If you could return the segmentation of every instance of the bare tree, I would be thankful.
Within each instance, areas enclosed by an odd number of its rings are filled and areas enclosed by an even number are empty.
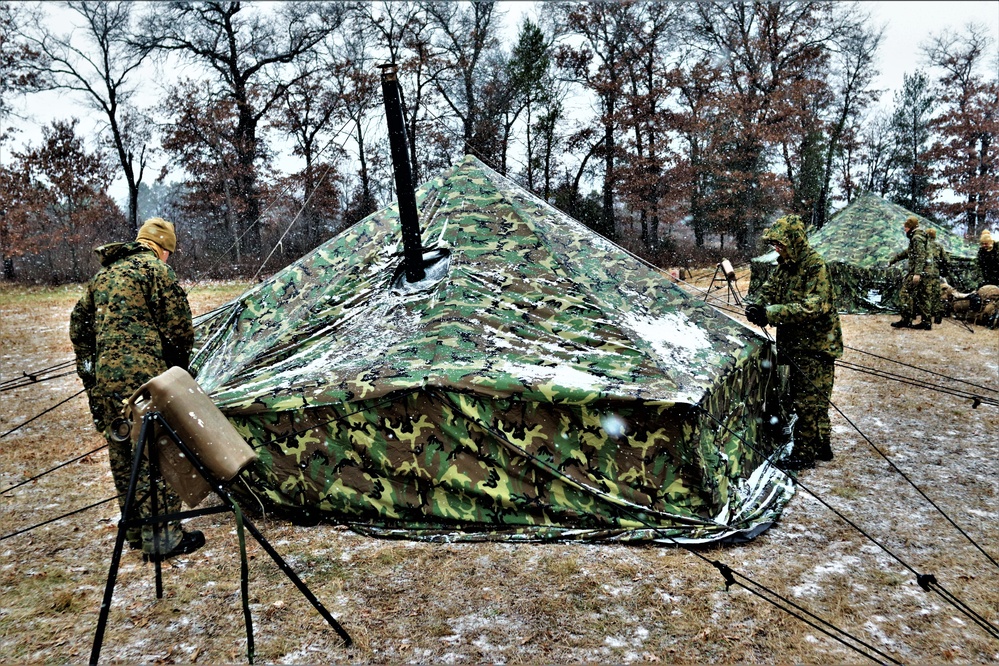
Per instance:
[[[433,72],[438,69],[435,52],[431,42],[432,33],[423,10],[418,2],[383,1],[379,2],[362,2],[355,5],[361,31],[388,54],[386,62],[398,64],[399,70],[399,83],[405,115],[407,137],[414,182],[422,182],[424,174],[448,163],[428,154],[425,128],[436,122],[427,114],[434,95]]]
[[[900,150],[896,142],[892,118],[884,112],[878,112],[867,121],[860,133],[859,149],[857,159],[859,173],[857,181],[861,190],[874,193],[886,198],[891,192],[897,177]]]
[[[241,207],[238,238],[248,254],[259,255],[261,247],[261,236],[258,224],[261,209],[257,165],[264,148],[258,129],[262,120],[275,108],[299,75],[287,66],[314,50],[343,19],[347,9],[345,3],[279,2],[271,13],[239,2],[172,2],[165,6],[158,4],[143,18],[141,43],[144,49],[176,53],[215,72],[215,97],[234,101],[237,110],[234,143],[239,164],[235,195],[245,199],[247,204]]]
[[[552,9],[566,30],[557,52],[557,60],[564,71],[597,96],[601,107],[598,121],[602,136],[598,147],[604,163],[602,215],[596,231],[611,239],[616,238],[615,209],[615,190],[617,186],[616,160],[618,156],[617,140],[620,129],[619,105],[626,80],[624,62],[628,54],[628,41],[635,23],[636,3],[601,1],[589,3],[553,4]],[[564,40],[571,35],[582,37],[582,43],[575,45]]]
[[[37,11],[33,8],[21,3],[9,2],[0,2],[0,122],[5,122],[8,117],[15,115],[11,102],[15,96],[38,90],[45,80],[42,54],[25,39],[26,26],[40,21]],[[0,144],[9,137],[12,128],[0,125]]]
[[[293,153],[304,159],[304,168],[291,176],[302,190],[302,236],[304,248],[292,240],[290,244],[292,252],[314,248],[322,239],[326,224],[332,212],[332,181],[335,175],[334,166],[342,158],[342,151],[336,149],[334,142],[337,138],[335,118],[338,102],[326,82],[326,77],[314,63],[299,65],[310,69],[304,76],[296,76],[280,106],[280,111],[272,122],[273,126],[286,134],[294,143]]]
[[[129,193],[128,220],[133,233],[138,230],[137,213],[138,190],[149,156],[150,124],[141,111],[131,105],[136,85],[136,74],[146,58],[146,53],[131,44],[134,2],[102,2],[66,2],[81,30],[59,35],[44,26],[37,32],[27,33],[27,40],[44,58],[36,63],[47,79],[46,89],[70,90],[81,94],[91,107],[100,112],[127,184]]]
[[[433,44],[435,51],[432,61],[436,67],[430,76],[436,89],[461,125],[462,151],[476,155],[494,167],[498,167],[499,157],[495,152],[496,146],[487,146],[493,137],[488,128],[495,118],[483,108],[487,78],[485,69],[490,55],[495,56],[498,46],[495,2],[458,3],[454,2],[425,2],[420,4],[433,31]]]
[[[375,126],[384,128],[384,119],[376,124],[369,113],[381,107],[380,80],[374,56],[362,27],[366,25],[359,16],[358,22],[350,21],[340,33],[335,43],[328,43],[325,61],[324,76],[328,82],[329,91],[335,101],[335,117],[344,124],[345,134],[353,139],[359,186],[348,206],[345,223],[351,224],[365,217],[377,209],[377,199],[371,166],[375,145],[369,138]]]
[[[877,93],[870,87],[878,72],[874,63],[883,40],[884,27],[870,27],[870,15],[865,12],[854,13],[857,6],[844,4],[842,31],[832,37],[829,46],[833,61],[832,103],[826,107],[825,133],[826,139],[819,187],[811,207],[811,222],[818,229],[824,225],[830,206],[835,161],[842,153],[844,146],[858,129],[860,117],[874,100]]]

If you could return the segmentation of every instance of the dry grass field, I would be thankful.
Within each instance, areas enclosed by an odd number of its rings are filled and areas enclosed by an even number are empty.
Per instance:
[[[257,663],[865,663],[870,660],[738,586],[728,589],[715,567],[676,547],[566,544],[432,544],[371,539],[336,526],[297,527],[255,516],[255,523],[356,641],[349,650],[253,540],[247,541]],[[877,660],[910,663],[999,663],[999,641],[935,593],[922,590],[914,574],[929,574],[994,628],[999,626],[999,565],[999,510],[999,408],[952,394],[839,367],[834,395],[834,461],[800,474],[800,489],[777,525],[747,545],[705,548],[698,552],[779,594],[880,651]],[[8,535],[112,496],[113,485],[103,449],[0,496],[0,663],[84,663],[90,652],[116,531],[117,508],[113,501],[14,536]],[[246,661],[246,639],[240,602],[238,546],[231,514],[219,514],[190,521],[208,537],[206,548],[163,565],[164,598],[155,597],[153,567],[133,552],[124,555],[102,653],[104,663],[237,663]],[[948,321],[928,332],[890,329],[890,316],[845,316],[846,361],[909,376],[945,388],[979,385],[972,389],[994,401],[999,397],[999,332]],[[67,317],[82,288],[24,288],[0,285],[0,382],[71,359]],[[92,427],[83,395],[0,439],[0,491],[103,445]],[[0,433],[5,433],[82,388],[72,375],[0,393]],[[205,312],[242,291],[240,285],[199,285],[190,289],[194,312]],[[943,511],[936,510],[872,446],[876,447]],[[931,375],[857,350],[939,373]],[[970,537],[961,536],[942,512]]]

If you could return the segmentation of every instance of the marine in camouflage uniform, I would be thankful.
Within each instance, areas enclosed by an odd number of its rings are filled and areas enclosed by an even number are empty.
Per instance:
[[[928,257],[927,268],[928,283],[926,288],[934,323],[941,323],[944,312],[944,306],[941,295],[941,280],[949,275],[949,255],[940,242],[936,240],[936,229],[930,228],[926,229]]]
[[[932,281],[927,274],[930,262],[926,232],[918,228],[918,218],[910,215],[904,223],[905,233],[909,240],[909,244],[907,248],[893,255],[889,262],[889,266],[906,259],[908,260],[908,271],[903,280],[899,296],[901,320],[890,325],[895,328],[913,328],[927,330],[932,328],[932,307],[925,284]],[[912,322],[918,314],[920,321],[917,325]]]
[[[840,321],[834,302],[833,286],[827,266],[821,257],[808,243],[803,223],[798,216],[790,215],[779,219],[763,236],[779,253],[777,267],[760,289],[757,298],[758,303],[747,307],[747,315],[751,322],[761,325],[774,324],[777,330],[778,363],[788,366],[788,383],[785,395],[786,406],[797,414],[794,452],[785,465],[790,469],[803,469],[813,467],[816,460],[831,460],[829,406],[834,380],[834,362],[844,352]]]
[[[121,416],[124,404],[141,385],[175,365],[187,369],[194,340],[192,316],[186,294],[166,260],[177,246],[173,225],[158,217],[144,222],[135,242],[108,244],[95,249],[103,268],[87,284],[85,292],[72,311],[70,322],[70,335],[76,356],[77,371],[86,389],[95,426],[108,440],[110,463],[122,510],[131,475],[133,449],[130,439],[120,443],[110,436],[112,423]],[[172,553],[186,537],[177,521],[160,528],[160,542],[155,544],[153,526],[130,529],[126,536],[132,548],[142,548],[144,553],[158,558]],[[150,484],[147,465],[143,463],[138,482],[139,517],[151,516]],[[158,508],[162,514],[179,512],[182,504],[176,494],[164,486]],[[200,532],[191,532],[199,538],[204,540]]]

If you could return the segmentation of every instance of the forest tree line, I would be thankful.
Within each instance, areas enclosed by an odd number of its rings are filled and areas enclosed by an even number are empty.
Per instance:
[[[414,178],[421,183],[469,153],[605,236],[660,265],[684,261],[672,239],[679,226],[691,230],[698,248],[710,237],[741,257],[754,253],[759,233],[779,214],[793,212],[820,228],[835,209],[868,190],[972,237],[999,220],[996,138],[999,86],[997,45],[981,23],[940,31],[920,44],[924,61],[906,76],[890,107],[877,105],[884,91],[873,89],[884,31],[858,2],[564,2],[544,4],[538,19],[507,26],[503,2],[66,2],[62,8],[77,28],[54,27],[43,4],[0,2],[0,248],[4,280],[81,281],[95,270],[91,248],[102,241],[130,239],[144,217],[159,215],[176,222],[182,248],[174,263],[190,277],[248,276],[276,270],[395,198],[378,65],[398,64]],[[59,118],[44,128],[41,143],[15,148],[19,119],[12,98],[56,90],[85,104],[102,128],[97,136],[82,136],[78,118]],[[300,170],[283,173],[275,154],[289,144]],[[118,178],[127,183],[128,203],[120,207],[107,193]]]

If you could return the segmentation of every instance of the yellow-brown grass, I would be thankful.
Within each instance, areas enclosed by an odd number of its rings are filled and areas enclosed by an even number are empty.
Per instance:
[[[356,641],[345,650],[337,637],[255,542],[249,539],[250,589],[258,662],[275,663],[864,663],[868,660],[739,587],[727,590],[716,568],[685,551],[671,547],[563,544],[436,544],[375,540],[336,526],[295,527],[266,517],[254,521]],[[705,558],[721,561],[903,662],[986,663],[999,661],[999,642],[917,584],[913,573],[801,490],[776,526],[747,545],[702,549]],[[842,369],[838,369],[834,401],[850,420],[995,558],[999,557],[999,409]],[[111,503],[0,542],[0,663],[82,663],[89,654],[116,530],[117,508]],[[209,537],[205,549],[164,564],[165,597],[155,599],[152,568],[130,552],[123,559],[102,654],[104,662],[244,662],[246,642],[239,596],[238,546],[231,516],[220,514],[191,521]],[[999,572],[894,472],[842,416],[833,413],[835,460],[800,476],[804,485],[920,573],[930,573],[994,625],[999,624]],[[929,332],[891,330],[889,316],[846,316],[846,344],[999,390],[999,334],[946,322]],[[72,358],[67,332],[69,314],[81,288],[0,288],[0,380]],[[0,490],[100,445],[82,396],[0,441]],[[102,451],[0,497],[0,537],[114,494],[106,453]],[[0,429],[3,433],[81,388],[71,376],[0,394]],[[190,288],[195,313],[209,310],[243,290],[239,284]],[[899,367],[848,350],[849,361],[899,372]],[[705,286],[714,271],[696,277]]]

